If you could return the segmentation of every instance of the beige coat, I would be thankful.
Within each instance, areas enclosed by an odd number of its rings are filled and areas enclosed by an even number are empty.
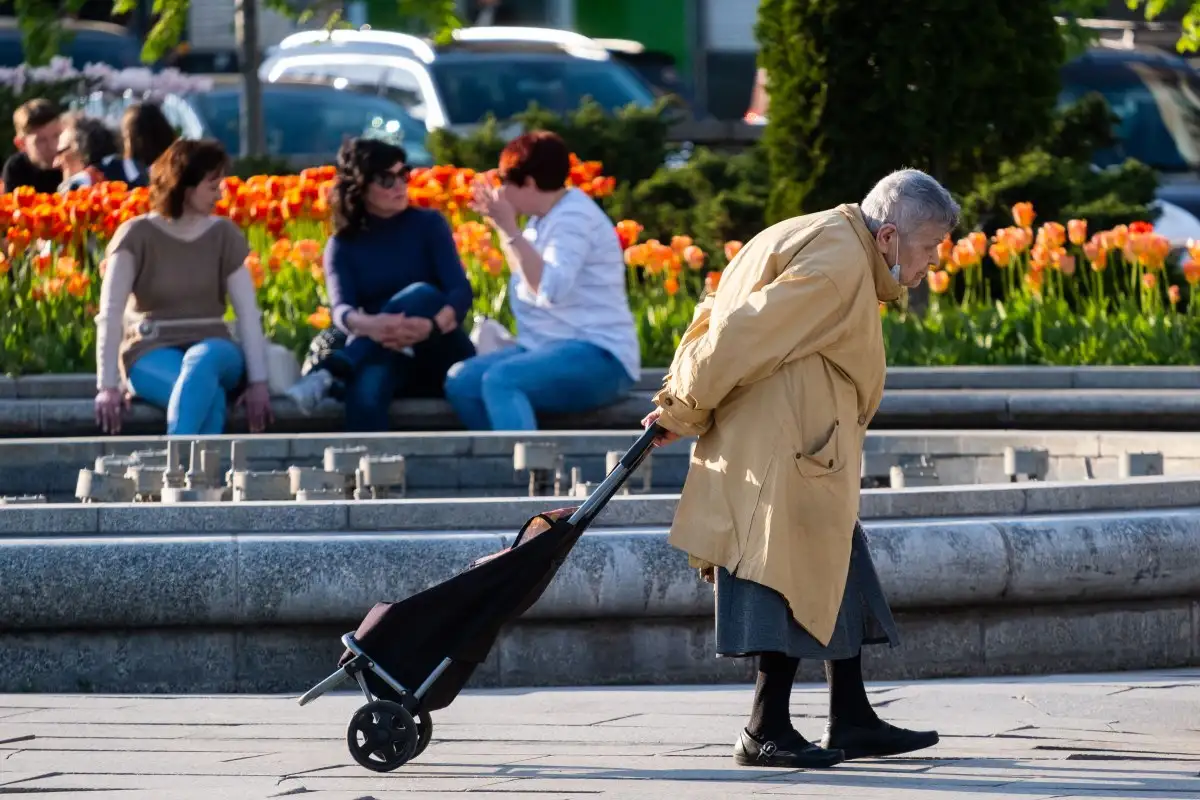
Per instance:
[[[842,599],[860,496],[862,440],[882,398],[886,369],[879,303],[898,299],[904,291],[891,274],[855,204],[779,222],[748,242],[724,271],[718,291],[700,304],[654,402],[662,409],[661,426],[676,433],[699,436],[668,541],[689,554],[692,565],[704,569],[719,564],[740,577],[771,587],[784,595],[796,620],[823,645],[829,643]]]

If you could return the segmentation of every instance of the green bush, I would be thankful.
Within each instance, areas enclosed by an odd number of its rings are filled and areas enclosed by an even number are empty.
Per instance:
[[[1017,156],[1047,132],[1060,85],[1059,70],[1065,54],[1062,36],[1053,15],[1055,0],[900,0],[887,4],[871,0],[761,0],[756,28],[761,64],[768,74],[771,99],[764,140],[769,156],[772,188],[767,222],[859,200],[881,176],[904,165],[924,169],[950,186],[970,185],[976,175],[991,171],[1003,158]]]

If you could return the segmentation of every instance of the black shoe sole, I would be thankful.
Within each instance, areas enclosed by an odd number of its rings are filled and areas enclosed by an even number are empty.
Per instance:
[[[796,769],[822,769],[831,768],[847,759],[842,755],[823,757],[814,757],[810,760],[806,758],[799,764],[798,760],[788,759],[782,759],[774,757],[756,758],[739,753],[735,753],[734,757],[735,763],[741,766],[750,767]]]
[[[929,748],[939,743],[940,737],[936,732],[929,737],[914,738],[902,746],[887,748],[868,748],[845,747],[839,748],[845,753],[845,761],[867,758],[879,758],[905,754]]]

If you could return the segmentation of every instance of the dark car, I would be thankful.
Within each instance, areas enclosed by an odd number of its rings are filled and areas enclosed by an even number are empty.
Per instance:
[[[123,27],[108,23],[73,21],[63,24],[70,37],[61,54],[70,58],[75,69],[81,69],[88,63],[106,64],[117,70],[145,66],[141,60],[142,43]],[[0,67],[14,68],[26,61],[20,31],[14,18],[0,18]]]

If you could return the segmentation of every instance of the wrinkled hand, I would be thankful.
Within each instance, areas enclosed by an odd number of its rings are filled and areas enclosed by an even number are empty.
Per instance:
[[[237,406],[244,406],[249,430],[252,434],[261,432],[270,424],[274,422],[273,412],[270,401],[270,394],[266,382],[257,382],[250,384],[237,401]]]
[[[492,224],[502,232],[514,235],[518,232],[518,223],[516,211],[507,195],[507,187],[503,185],[496,187],[482,179],[476,179],[473,188],[472,199],[467,205],[473,210],[485,217]]]
[[[116,435],[120,431],[122,419],[122,412],[129,409],[131,405],[131,396],[115,388],[106,388],[97,393],[95,400],[95,420],[103,432]]]
[[[665,445],[680,439],[680,435],[662,428],[660,434],[655,438],[654,443],[656,447]],[[662,414],[662,408],[654,408],[641,422],[645,430],[658,421]]]
[[[434,318],[434,322],[437,324],[438,328],[443,334],[453,332],[458,326],[457,315],[454,309],[450,306],[446,304],[437,314]]]

